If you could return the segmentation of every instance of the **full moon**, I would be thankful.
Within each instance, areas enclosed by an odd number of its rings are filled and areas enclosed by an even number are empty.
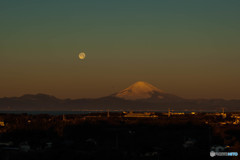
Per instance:
[[[79,59],[83,60],[83,58],[84,60],[86,56],[84,52],[80,52],[82,53],[79,53]]]

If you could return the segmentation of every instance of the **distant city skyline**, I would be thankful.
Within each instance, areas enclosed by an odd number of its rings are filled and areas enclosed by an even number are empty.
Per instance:
[[[0,2],[0,83],[0,97],[10,97],[41,93],[52,95],[61,98],[89,98],[104,97],[119,91],[131,85],[137,81],[145,81],[166,92],[185,98],[213,98],[240,99],[240,76],[239,72],[240,48],[239,44],[240,38],[240,1],[229,0],[195,1],[184,0],[180,1],[116,1],[79,1],[75,0],[67,1],[60,0],[56,3],[52,1],[20,1],[14,0]],[[84,60],[79,59],[79,52],[83,52],[87,55]]]

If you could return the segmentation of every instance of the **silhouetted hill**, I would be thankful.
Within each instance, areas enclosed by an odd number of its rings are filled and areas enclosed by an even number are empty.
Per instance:
[[[61,106],[64,100],[58,99],[56,97],[47,95],[45,94],[39,94],[33,95],[27,94],[20,97],[5,97],[0,99],[0,109],[9,110],[7,109],[14,110],[35,110],[35,109],[39,110],[52,109],[54,110]]]

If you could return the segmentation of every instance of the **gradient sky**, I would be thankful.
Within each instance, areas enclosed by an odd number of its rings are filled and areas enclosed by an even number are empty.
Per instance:
[[[171,0],[162,1],[152,0],[123,0],[119,1],[109,0],[64,0],[10,0],[0,0],[0,97],[9,96],[20,96],[27,93],[31,94],[42,93],[50,94],[60,98],[81,98],[106,96],[125,88],[137,81],[146,81],[167,92],[186,98],[240,98],[240,0]],[[80,51],[86,52],[86,59],[82,62],[77,56]]]

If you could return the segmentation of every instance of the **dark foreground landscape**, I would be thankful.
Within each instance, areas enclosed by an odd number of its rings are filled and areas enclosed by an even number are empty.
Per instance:
[[[110,160],[148,160],[171,159],[175,160],[180,159],[238,159],[239,156],[210,157],[210,151],[221,152],[236,152],[240,153],[240,138],[239,117],[238,113],[155,113],[109,113],[98,113],[63,115],[56,115],[40,114],[36,115],[26,114],[0,114],[0,160],[7,160],[77,160],[81,159],[85,160],[97,160],[101,159]]]

